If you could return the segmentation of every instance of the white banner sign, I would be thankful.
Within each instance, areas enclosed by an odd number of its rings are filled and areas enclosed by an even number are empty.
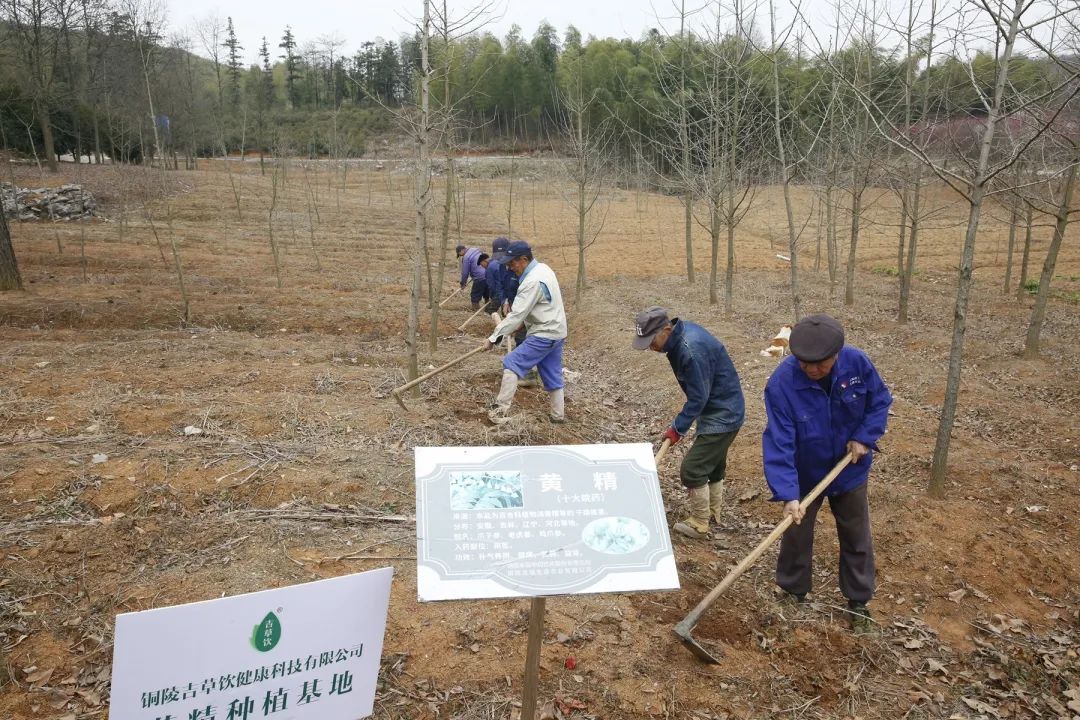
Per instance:
[[[109,720],[217,720],[292,719],[355,720],[372,714],[388,608],[393,567],[363,573],[221,599],[119,615],[116,619]]]
[[[678,589],[679,583],[651,446],[645,443],[567,446],[416,448],[418,597],[420,601]]]

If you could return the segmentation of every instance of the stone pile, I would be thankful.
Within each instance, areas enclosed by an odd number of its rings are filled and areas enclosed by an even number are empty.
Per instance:
[[[22,188],[0,182],[0,198],[5,216],[21,221],[34,220],[71,220],[96,216],[98,206],[92,195],[77,184],[69,184],[54,188]]]

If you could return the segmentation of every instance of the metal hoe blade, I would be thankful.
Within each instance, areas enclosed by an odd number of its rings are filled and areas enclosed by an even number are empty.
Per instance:
[[[697,657],[704,662],[711,664],[719,664],[720,660],[695,641],[691,635],[692,627],[684,620],[675,626],[674,631],[684,646],[692,652]]]

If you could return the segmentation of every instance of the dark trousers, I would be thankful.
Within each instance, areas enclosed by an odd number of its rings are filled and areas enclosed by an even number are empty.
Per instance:
[[[721,481],[725,478],[727,454],[732,443],[738,433],[738,429],[726,433],[698,435],[684,458],[680,470],[680,477],[685,488],[692,489]]]
[[[474,278],[471,290],[471,301],[474,307],[478,307],[481,299],[487,301],[490,295],[487,286],[486,281],[482,279],[476,279]]]
[[[863,485],[845,494],[829,497],[830,509],[835,519],[840,544],[839,583],[842,594],[849,600],[864,603],[872,599],[875,583],[875,568],[867,493],[867,484]],[[824,499],[823,495],[807,507],[804,518],[799,525],[791,525],[782,537],[777,564],[776,579],[778,585],[789,593],[804,594],[812,590],[812,563],[814,532],[817,515]]]

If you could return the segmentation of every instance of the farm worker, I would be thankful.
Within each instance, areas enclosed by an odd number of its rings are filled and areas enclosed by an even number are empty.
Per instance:
[[[520,379],[524,378],[530,369],[537,368],[544,388],[550,397],[550,421],[561,424],[565,420],[562,354],[567,332],[567,322],[558,280],[550,267],[535,260],[528,242],[516,241],[508,245],[506,264],[518,279],[519,283],[509,314],[498,324],[487,341],[488,350],[494,347],[502,337],[514,331],[524,322],[528,331],[525,340],[504,357],[502,382],[493,408],[489,415],[490,419],[498,424],[505,422]]]
[[[633,348],[640,350],[649,349],[666,354],[676,378],[686,397],[683,408],[662,436],[674,445],[684,437],[696,421],[696,439],[684,458],[680,470],[681,480],[688,493],[689,515],[673,526],[674,530],[690,538],[703,539],[707,537],[711,515],[718,523],[723,504],[723,483],[726,473],[728,451],[744,421],[745,404],[738,374],[723,344],[702,327],[689,321],[669,317],[666,308],[653,306],[636,315]]]
[[[505,274],[513,274],[505,266],[506,252],[509,242],[506,238],[498,237],[492,243],[492,249],[491,258],[488,265],[485,280],[489,293],[490,300],[486,311],[490,313],[500,311],[503,303],[503,286]]]
[[[471,298],[473,309],[478,309],[480,298],[486,298],[487,290],[485,280],[486,270],[478,263],[482,251],[476,247],[465,248],[459,244],[457,251],[461,261],[460,286],[463,290],[471,276],[473,284]]]
[[[784,516],[792,516],[794,523],[782,537],[775,582],[795,601],[802,602],[812,586],[812,558],[815,520],[826,495],[835,520],[840,543],[839,586],[848,603],[848,617],[854,633],[873,632],[873,625],[866,604],[874,593],[875,569],[866,486],[874,448],[885,430],[892,396],[868,357],[861,351],[845,344],[842,325],[829,315],[809,315],[793,327],[789,339],[791,355],[781,362],[768,380],[764,394],[767,422],[763,437],[763,461],[765,477],[774,501],[784,502]],[[850,451],[855,462],[847,466],[817,500],[802,511],[798,502]]]
[[[490,258],[488,254],[481,252],[477,258],[476,265],[483,275],[482,279],[475,279],[475,272],[471,293],[471,299],[473,311],[479,309],[481,299],[486,303],[489,299],[490,295],[490,290],[486,281]]]

